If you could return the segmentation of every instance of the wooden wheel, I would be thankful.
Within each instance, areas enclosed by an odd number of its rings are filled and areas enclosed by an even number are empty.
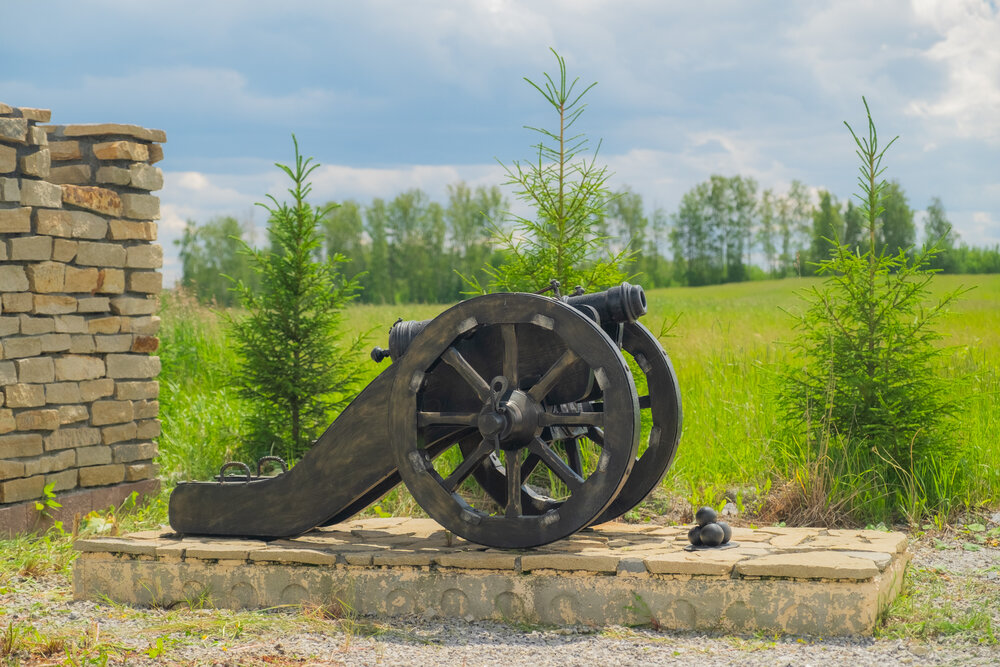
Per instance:
[[[492,294],[462,302],[433,320],[411,343],[399,364],[390,399],[390,429],[393,451],[401,477],[418,503],[430,516],[459,536],[490,547],[516,548],[538,546],[566,537],[595,521],[615,499],[635,463],[639,432],[639,403],[633,379],[616,345],[596,324],[574,308],[548,297],[526,294]],[[578,464],[573,452],[556,446],[544,436],[556,429],[593,429],[603,432],[599,452],[587,469]],[[526,464],[545,471],[566,493],[555,503],[524,501]],[[434,465],[435,451],[428,449],[429,434],[451,427],[457,432],[454,465],[444,472]],[[479,500],[461,492],[476,484],[476,470],[494,470],[490,484],[502,481],[502,489],[477,487]],[[573,405],[594,394],[602,396],[601,411],[565,411],[554,406]]]

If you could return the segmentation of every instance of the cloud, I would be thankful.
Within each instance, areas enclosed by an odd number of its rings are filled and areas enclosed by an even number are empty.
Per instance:
[[[932,29],[942,37],[923,54],[927,60],[942,67],[946,73],[947,86],[934,97],[914,100],[908,108],[908,113],[936,121],[956,136],[987,141],[995,145],[1000,144],[1000,24],[1000,12],[996,5],[984,0],[913,0],[913,8],[918,20]]]

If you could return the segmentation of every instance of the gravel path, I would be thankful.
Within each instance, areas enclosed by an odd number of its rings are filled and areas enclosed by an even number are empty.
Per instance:
[[[492,667],[527,664],[541,666],[661,664],[804,666],[809,665],[999,665],[1000,653],[1000,547],[972,543],[969,534],[923,537],[910,544],[914,556],[906,601],[897,606],[878,638],[812,638],[745,636],[708,636],[616,627],[594,630],[583,628],[557,629],[417,618],[398,619],[389,624],[369,619],[331,619],[318,609],[281,609],[263,613],[197,609],[143,609],[73,601],[66,577],[20,578],[0,586],[0,660],[4,660],[4,628],[18,629],[13,655],[22,664],[85,664],[85,658],[110,664],[297,665],[480,665]]]

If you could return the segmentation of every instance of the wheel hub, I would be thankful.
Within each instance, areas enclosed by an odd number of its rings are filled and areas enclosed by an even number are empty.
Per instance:
[[[539,416],[543,411],[542,406],[522,390],[514,390],[505,397],[497,397],[485,404],[478,417],[478,429],[485,440],[499,440],[499,448],[510,451],[526,447],[543,430],[539,423]]]

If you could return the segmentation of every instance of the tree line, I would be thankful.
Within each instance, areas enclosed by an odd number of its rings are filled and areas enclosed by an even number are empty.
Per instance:
[[[675,212],[669,214],[661,208],[648,209],[640,195],[626,188],[615,194],[595,217],[593,228],[612,256],[626,249],[630,254],[628,272],[647,288],[681,285],[696,286],[759,279],[811,275],[817,263],[829,258],[830,238],[865,253],[870,243],[859,208],[850,199],[841,200],[826,190],[815,191],[797,180],[784,191],[760,190],[754,178],[713,175],[684,194]],[[349,199],[322,216],[322,245],[316,252],[319,260],[343,255],[342,274],[355,277],[360,287],[358,300],[367,303],[451,302],[460,299],[473,285],[488,283],[487,267],[499,267],[509,260],[509,251],[496,244],[494,230],[504,229],[509,203],[498,186],[470,186],[462,182],[448,186],[446,203],[435,202],[420,189],[407,190],[390,199],[375,198],[366,205]],[[178,243],[182,268],[181,284],[203,301],[228,306],[234,303],[231,277],[253,288],[257,283],[241,244],[272,247],[272,239],[255,240],[251,223],[222,216],[203,223],[189,221]],[[940,198],[933,198],[926,210],[923,238],[937,242],[940,250],[931,268],[950,273],[1000,273],[1000,246],[984,248],[967,246],[952,229]],[[917,245],[915,214],[900,183],[891,181],[884,192],[884,209],[877,223],[876,250],[893,254]]]

